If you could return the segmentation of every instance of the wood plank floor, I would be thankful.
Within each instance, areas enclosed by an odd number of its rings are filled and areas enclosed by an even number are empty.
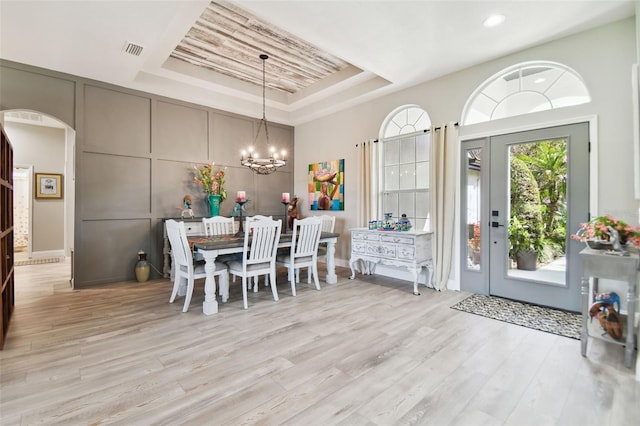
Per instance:
[[[321,292],[301,283],[294,299],[283,269],[278,278],[280,301],[275,303],[268,288],[249,294],[249,310],[243,310],[239,282],[232,286],[229,303],[219,305],[219,315],[202,315],[203,282],[197,282],[189,313],[181,313],[183,298],[168,305],[171,283],[167,280],[118,283],[87,290],[69,290],[68,263],[16,267],[16,307],[4,350],[0,352],[0,425],[24,424],[221,425],[394,425],[399,424],[470,425],[637,425],[640,418],[640,385],[623,365],[623,349],[591,341],[587,358],[581,357],[578,341],[480,317],[448,308],[468,295],[462,292],[422,290],[422,296],[412,296],[412,284],[383,277],[362,277],[349,281],[350,270],[338,267],[338,284],[322,284]]]

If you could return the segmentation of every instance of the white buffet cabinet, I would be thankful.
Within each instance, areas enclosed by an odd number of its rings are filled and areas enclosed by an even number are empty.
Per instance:
[[[355,278],[357,263],[362,265],[361,271],[366,274],[373,274],[378,264],[407,268],[413,277],[414,288],[413,293],[419,296],[418,285],[418,277],[422,268],[427,266],[428,270],[427,284],[431,282],[433,274],[432,251],[432,232],[420,231],[410,231],[406,232],[371,230],[367,228],[356,228],[351,230],[351,255],[349,263],[352,272],[351,279]]]

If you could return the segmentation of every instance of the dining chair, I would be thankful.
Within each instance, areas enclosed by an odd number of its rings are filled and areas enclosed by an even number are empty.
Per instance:
[[[229,272],[234,276],[238,276],[242,277],[242,285],[244,309],[248,309],[247,290],[250,278],[268,274],[270,278],[270,284],[274,300],[278,301],[276,281],[276,261],[277,247],[279,243],[282,221],[265,219],[266,220],[253,220],[247,222],[247,228],[244,237],[244,244],[242,261],[233,261],[228,264]],[[253,291],[257,291],[256,287]]]
[[[259,215],[247,216],[245,224],[252,221],[267,220],[271,220],[274,218],[271,216]],[[259,277],[255,275],[252,287],[254,292],[258,292]],[[267,274],[264,278],[264,283],[265,287],[269,285],[269,275]],[[233,278],[233,282],[235,282],[235,275]],[[244,227],[248,229],[246,225]]]
[[[291,286],[293,296],[296,296],[296,270],[304,267],[308,267],[313,276],[316,289],[320,290],[317,265],[317,254],[322,226],[322,220],[318,217],[310,217],[298,220],[294,218],[292,233],[292,244],[288,254],[282,254],[277,257],[276,262],[288,268],[288,276]]]
[[[231,234],[235,234],[234,227],[234,217],[215,216],[210,218],[203,217],[202,220],[205,233],[205,236],[214,236]]]
[[[229,235],[235,233],[235,225],[233,217],[217,216],[207,218],[203,217],[202,219],[205,236],[212,236]],[[217,257],[217,261],[225,263],[232,261],[242,259],[238,254],[225,254]],[[199,256],[195,258],[201,260]]]
[[[194,257],[187,238],[184,222],[178,222],[171,219],[166,221],[167,236],[170,242],[174,273],[174,283],[172,292],[169,303],[173,303],[178,293],[180,287],[183,287],[186,280],[186,290],[183,311],[187,313],[193,292],[195,280],[198,279],[206,278],[205,266],[204,262],[194,261]],[[228,298],[229,290],[228,270],[226,264],[219,262],[215,262],[215,269],[214,278],[218,276],[219,292],[223,300]]]
[[[322,225],[321,232],[334,232],[335,224],[335,216],[329,215],[321,215],[317,216],[322,220]],[[318,260],[326,259],[327,249],[327,243],[319,243],[317,257]],[[308,268],[307,277],[307,281],[310,285],[311,282],[312,274],[311,268]],[[297,272],[297,282],[299,282],[299,269],[295,272]]]

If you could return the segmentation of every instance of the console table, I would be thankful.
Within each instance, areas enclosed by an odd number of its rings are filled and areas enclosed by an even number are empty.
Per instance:
[[[604,251],[585,248],[580,253],[582,264],[582,279],[581,283],[582,311],[581,354],[586,357],[587,345],[589,337],[599,338],[611,343],[625,346],[625,363],[627,368],[631,368],[635,346],[635,331],[634,327],[635,307],[638,267],[640,266],[640,259],[638,253],[632,253],[627,256],[623,256],[608,254]],[[591,322],[589,312],[593,294],[598,292],[598,278],[602,278],[627,282],[627,288],[626,298],[627,304],[627,311],[626,320],[623,324],[623,333],[627,335],[625,341],[618,341],[600,332],[601,328],[596,320]],[[636,372],[640,372],[640,362],[636,361]],[[592,281],[592,287],[590,290],[590,277]]]
[[[414,295],[420,295],[418,288],[418,276],[423,266],[428,268],[428,274],[427,283],[430,283],[433,275],[432,252],[432,232],[420,231],[410,231],[406,232],[371,230],[364,228],[356,228],[351,230],[351,255],[349,263],[352,272],[351,279],[355,279],[355,267],[357,262],[364,262],[363,274],[374,274],[376,264],[381,264],[408,268],[412,275],[414,287],[413,291]]]

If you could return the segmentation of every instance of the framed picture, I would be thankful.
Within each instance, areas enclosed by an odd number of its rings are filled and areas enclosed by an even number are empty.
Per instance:
[[[308,174],[308,206],[310,210],[329,210],[344,211],[344,159],[340,159],[310,164],[309,163]]]
[[[38,199],[62,199],[62,182],[63,176],[62,174],[40,173],[35,174],[36,185],[35,198]]]

